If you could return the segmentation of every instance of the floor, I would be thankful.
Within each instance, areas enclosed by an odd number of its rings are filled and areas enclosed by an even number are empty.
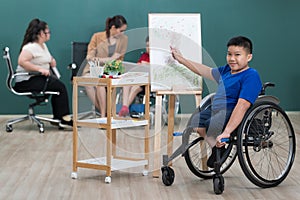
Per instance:
[[[12,133],[6,133],[5,124],[7,120],[16,117],[2,115],[0,119],[0,148],[0,200],[19,199],[100,199],[142,199],[146,200],[161,199],[243,199],[295,199],[300,198],[300,171],[296,169],[300,167],[299,148],[297,149],[295,162],[287,178],[277,187],[265,189],[259,188],[251,183],[245,176],[241,170],[237,159],[230,169],[224,174],[225,182],[225,189],[223,194],[219,195],[214,194],[212,180],[199,179],[190,172],[183,158],[179,158],[174,161],[175,179],[174,184],[168,187],[163,184],[161,178],[152,178],[153,164],[153,158],[150,153],[150,168],[148,176],[142,176],[143,168],[139,167],[126,170],[112,172],[112,182],[108,184],[104,182],[105,172],[103,171],[79,168],[78,173],[78,179],[71,179],[72,165],[72,130],[58,130],[55,126],[45,123],[45,134],[39,134],[37,126],[27,122],[15,125]],[[95,129],[79,128],[80,157],[97,157],[105,151],[103,130]],[[141,129],[137,128],[133,130],[121,130],[118,139],[120,146],[117,150],[122,154],[130,154],[138,157],[142,156],[143,146],[141,141]],[[300,125],[300,112],[295,112],[288,113],[291,120],[299,143]],[[153,128],[150,133],[150,152],[153,153]],[[175,130],[183,130],[185,121],[175,126]],[[180,137],[174,137],[174,149],[180,142]],[[165,152],[165,145],[162,145],[162,151]],[[166,133],[166,126],[161,132]],[[161,144],[165,144],[165,136]]]

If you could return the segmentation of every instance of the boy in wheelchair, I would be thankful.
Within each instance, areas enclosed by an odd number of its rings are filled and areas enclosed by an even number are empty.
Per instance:
[[[216,148],[221,148],[221,156],[225,151],[225,142],[220,140],[224,138],[230,138],[231,135],[241,122],[247,110],[256,100],[262,88],[261,81],[258,72],[254,69],[249,67],[249,63],[252,58],[252,43],[250,39],[242,36],[231,38],[227,44],[227,57],[226,55],[227,65],[216,68],[212,68],[202,64],[194,62],[185,58],[180,52],[179,50],[171,47],[171,50],[173,58],[195,73],[208,79],[216,81],[218,85],[217,90],[210,107],[200,112],[191,119],[191,126],[201,137],[205,138],[208,143],[212,148],[212,153],[207,162],[207,166],[213,168],[216,157]]]

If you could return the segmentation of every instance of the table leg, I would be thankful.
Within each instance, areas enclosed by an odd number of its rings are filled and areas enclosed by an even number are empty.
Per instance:
[[[168,130],[167,147],[167,152],[168,156],[172,155],[173,151],[173,141],[174,123],[175,119],[174,121],[175,103],[175,95],[171,94],[170,96],[169,94],[168,112]],[[170,163],[170,167],[172,164],[173,163]]]
[[[202,98],[201,94],[195,94],[195,98],[196,106],[197,107],[200,105]]]
[[[161,162],[160,164],[161,154],[160,156],[161,148],[160,150],[161,142],[161,117],[162,99],[162,95],[160,95],[156,94],[155,116],[155,125],[154,144],[154,167],[153,176],[154,178],[158,178],[159,177],[160,167]]]

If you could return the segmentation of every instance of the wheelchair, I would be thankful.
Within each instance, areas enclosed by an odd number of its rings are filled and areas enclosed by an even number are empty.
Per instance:
[[[216,160],[214,164],[214,168],[209,168],[206,163],[208,158],[212,154],[212,149],[205,140],[196,133],[190,125],[194,115],[204,109],[211,105],[214,94],[210,94],[203,99],[200,105],[192,115],[187,124],[187,126],[182,135],[182,143],[171,156],[163,155],[163,166],[161,167],[162,175],[162,181],[167,187],[173,184],[175,176],[174,170],[170,166],[170,162],[175,158],[180,155],[184,157],[187,165],[191,172],[198,177],[206,179],[213,179],[213,186],[215,194],[223,194],[225,182],[222,175],[231,167],[237,156],[239,161],[241,168],[246,177],[254,184],[259,187],[264,188],[274,187],[280,184],[287,176],[294,162],[296,147],[296,143],[295,134],[290,120],[284,110],[280,107],[278,98],[265,94],[266,88],[276,86],[272,83],[267,82],[263,86],[261,93],[255,103],[249,108],[240,124],[225,144],[226,149],[221,156],[221,150],[217,147],[216,156]]]

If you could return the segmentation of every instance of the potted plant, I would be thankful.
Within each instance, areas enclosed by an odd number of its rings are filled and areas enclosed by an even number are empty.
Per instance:
[[[106,62],[104,65],[104,73],[110,75],[119,75],[123,73],[124,71],[124,66],[122,64],[122,60],[111,60],[113,61]]]

